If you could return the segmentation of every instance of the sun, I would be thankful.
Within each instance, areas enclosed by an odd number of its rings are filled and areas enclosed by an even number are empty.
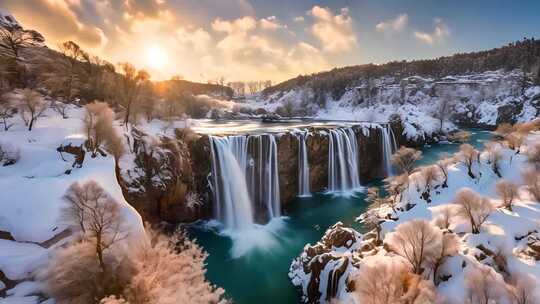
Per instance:
[[[147,47],[146,54],[146,58],[148,66],[151,68],[159,70],[164,68],[168,62],[167,54],[166,53],[162,47],[155,45],[148,48]]]

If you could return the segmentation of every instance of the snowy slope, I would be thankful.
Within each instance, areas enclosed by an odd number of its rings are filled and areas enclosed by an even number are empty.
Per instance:
[[[0,231],[9,232],[16,241],[0,240],[0,270],[11,280],[21,280],[28,279],[30,274],[46,262],[50,250],[38,244],[53,238],[67,227],[58,220],[60,210],[64,203],[62,197],[70,185],[75,182],[83,182],[93,179],[111,195],[120,205],[125,227],[129,232],[128,242],[138,242],[144,232],[141,217],[125,200],[115,175],[115,164],[112,156],[91,158],[87,152],[82,168],[72,168],[73,156],[67,153],[60,154],[57,150],[58,146],[70,144],[77,146],[84,142],[85,136],[82,130],[82,120],[85,110],[71,105],[68,110],[69,118],[65,119],[51,109],[46,110],[44,117],[39,118],[33,130],[29,132],[18,115],[10,119],[15,125],[8,131],[0,131],[0,143],[20,150],[20,160],[13,165],[0,167]],[[35,303],[30,299],[24,299],[6,303]],[[66,174],[67,169],[71,169],[71,174]]]
[[[458,207],[452,203],[458,190],[467,187],[487,198],[496,209],[489,215],[479,234],[472,234],[467,220],[452,216],[450,228],[460,239],[458,254],[449,258],[442,269],[443,273],[450,276],[448,280],[440,284],[437,289],[440,303],[465,303],[465,278],[470,271],[483,264],[495,268],[503,275],[496,276],[501,282],[509,274],[526,274],[531,275],[537,287],[540,282],[540,264],[536,259],[536,255],[531,255],[531,244],[536,244],[540,227],[540,206],[530,195],[522,183],[521,171],[528,166],[525,146],[540,142],[540,131],[528,136],[520,155],[506,148],[502,148],[503,155],[500,172],[504,179],[520,185],[519,191],[520,197],[513,205],[512,211],[500,207],[501,203],[495,191],[495,185],[500,179],[493,171],[487,160],[486,152],[481,153],[481,163],[474,166],[473,171],[477,178],[472,180],[467,173],[466,167],[460,163],[455,163],[449,167],[448,188],[443,188],[440,181],[431,194],[430,204],[422,196],[422,181],[418,172],[410,176],[411,182],[395,212],[387,206],[376,210],[382,218],[387,218],[381,227],[383,236],[393,231],[399,224],[415,219],[425,219],[432,222],[440,216],[444,206]],[[294,285],[299,287],[303,294],[304,300],[308,299],[308,287],[315,282],[319,282],[320,300],[326,302],[328,289],[326,285],[329,276],[335,276],[338,266],[329,263],[325,265],[319,275],[320,281],[312,281],[313,267],[325,260],[342,260],[345,256],[353,266],[343,276],[351,278],[364,266],[393,261],[404,261],[402,258],[382,247],[373,248],[368,239],[352,229],[349,235],[356,235],[355,243],[337,248],[328,244],[337,241],[328,241],[331,235],[339,235],[336,228],[332,226],[326,233],[322,240],[313,246],[307,245],[302,254],[292,262],[289,275]],[[506,255],[506,267],[504,271],[497,269],[497,263],[492,256],[485,256],[489,251]],[[341,299],[357,303],[355,298],[341,284],[336,294]],[[540,288],[529,291],[540,297]],[[346,280],[342,277],[339,282]]]

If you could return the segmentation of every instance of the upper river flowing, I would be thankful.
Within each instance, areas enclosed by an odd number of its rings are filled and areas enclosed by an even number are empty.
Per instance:
[[[354,221],[366,208],[365,191],[358,191],[345,196],[328,193],[315,193],[309,197],[298,198],[288,204],[282,217],[274,219],[267,225],[260,225],[247,235],[238,235],[230,234],[211,223],[196,223],[188,226],[188,232],[209,254],[207,261],[207,276],[210,281],[226,290],[226,297],[239,304],[288,303],[299,303],[299,294],[288,278],[288,271],[292,260],[299,255],[306,244],[318,242],[328,227],[339,221],[362,232],[362,227]],[[417,165],[433,164],[443,152],[451,154],[458,150],[459,144],[439,143],[422,148],[423,158]],[[468,129],[473,134],[469,143],[479,149],[483,149],[483,143],[491,138],[491,132],[475,129]],[[362,185],[366,188],[372,186],[381,186],[381,181],[374,181],[370,184]]]

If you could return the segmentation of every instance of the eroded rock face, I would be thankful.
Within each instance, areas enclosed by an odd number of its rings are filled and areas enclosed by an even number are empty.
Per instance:
[[[306,138],[306,145],[308,152],[308,159],[311,191],[315,192],[324,190],[328,185],[328,164],[329,144],[329,140],[327,134],[320,132],[312,132],[312,134]]]
[[[361,255],[357,250],[361,245],[363,236],[354,230],[345,227],[339,222],[328,229],[322,239],[314,245],[306,245],[301,255],[292,262],[289,272],[289,276],[294,285],[301,289],[302,301],[306,303],[315,303],[328,302],[333,298],[344,292],[348,282],[349,275],[357,269],[355,265],[360,261]]]
[[[162,137],[156,140],[139,131],[135,130],[132,133],[134,139],[132,159],[125,161],[133,161],[134,166],[123,166],[123,161],[120,161],[118,178],[124,195],[129,203],[142,215],[144,220],[153,221],[190,222],[202,218],[208,217],[211,211],[206,203],[208,199],[205,195],[206,191],[201,191],[203,174],[207,171],[204,164],[209,164],[208,153],[197,153],[201,148],[204,152],[204,145],[200,145],[196,139],[192,143],[180,138],[174,138]],[[190,193],[204,194],[194,204],[187,199]]]
[[[277,138],[278,159],[279,163],[278,165],[280,192],[280,197],[282,202],[282,206],[286,207],[287,203],[293,200],[297,196],[298,192],[298,140],[294,134],[290,133],[285,133]]]

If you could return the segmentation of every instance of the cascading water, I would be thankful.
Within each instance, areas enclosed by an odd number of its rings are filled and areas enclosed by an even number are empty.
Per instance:
[[[265,219],[268,220],[281,215],[280,205],[279,182],[277,151],[277,144],[274,136],[270,134],[244,136],[210,137],[212,162],[212,187],[214,198],[216,219],[223,223],[226,228],[235,229],[244,229],[252,226],[256,217],[255,212],[264,212]]]
[[[386,176],[390,176],[393,174],[392,170],[391,157],[393,153],[397,150],[397,143],[393,132],[391,127],[389,125],[382,127],[383,154],[383,163],[385,174]]]
[[[299,159],[298,167],[299,171],[298,180],[298,196],[306,197],[311,195],[310,190],[310,181],[309,166],[307,148],[306,144],[306,140],[308,135],[307,131],[303,132],[300,132],[297,136],[299,144],[298,149],[298,161]]]
[[[329,130],[329,153],[328,174],[329,176],[328,187],[330,191],[339,191],[343,192],[359,188],[360,186],[358,170],[358,146],[356,136],[352,128],[336,128],[338,129]]]
[[[215,207],[215,215],[218,220],[224,224],[226,228],[235,229],[246,229],[253,225],[253,216],[252,205],[248,193],[245,174],[247,163],[247,138],[243,136],[217,137],[210,137],[212,164],[212,171],[213,183],[212,188],[214,193]]]

